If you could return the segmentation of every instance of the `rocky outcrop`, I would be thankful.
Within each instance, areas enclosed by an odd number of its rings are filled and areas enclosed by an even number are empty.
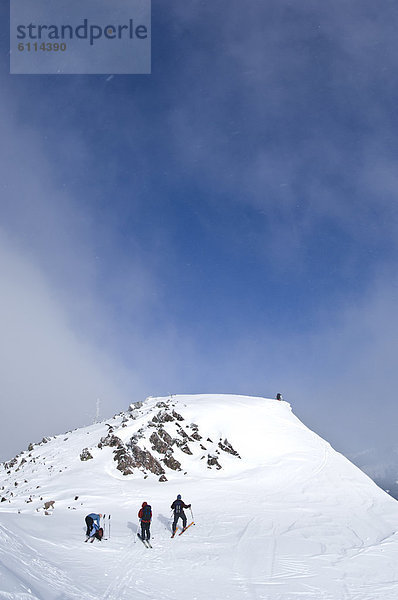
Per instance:
[[[101,438],[99,444],[98,442],[98,447],[101,448],[104,446],[115,447],[123,446],[123,443],[121,439],[111,433],[108,433],[108,435],[104,437]]]
[[[229,441],[225,438],[223,442],[220,440],[219,444],[218,442],[218,447],[225,452],[237,457],[237,458],[241,459],[241,457],[237,451],[233,448]]]
[[[218,461],[217,457],[213,455],[209,454],[208,455],[207,462],[208,468],[211,468],[215,466],[217,470],[220,470],[222,468]]]
[[[181,414],[177,413],[173,408],[172,415],[173,416],[175,420],[179,421],[183,421],[184,419]]]
[[[143,406],[143,402],[140,401],[138,402],[131,403],[128,410],[131,412],[139,409]]]
[[[80,460],[82,461],[86,461],[92,459],[93,459],[93,457],[88,448],[84,448],[81,453],[80,456]]]
[[[161,454],[165,454],[170,450],[171,442],[166,441],[160,437],[158,433],[154,432],[153,432],[150,437],[149,439],[152,445],[152,450],[153,450]],[[170,439],[172,442],[172,440],[171,436],[168,436]]]
[[[182,452],[187,453],[185,454],[191,455],[193,454],[188,445],[185,441],[184,443],[179,446]]]
[[[139,431],[134,434],[133,435],[130,439],[130,444],[137,444],[139,440],[143,438],[144,436],[144,428],[141,428]]]
[[[202,437],[199,433],[198,429],[199,429],[197,424],[191,423],[190,427],[192,431],[191,436],[194,440],[199,441],[203,438]]]
[[[134,473],[134,465],[135,467],[134,461],[131,455],[127,451],[125,447],[123,446],[114,451],[114,459],[117,463],[117,469],[122,472],[123,475],[130,475]]]
[[[114,460],[114,468],[124,475],[137,475],[144,478],[155,475],[159,481],[167,481],[167,473],[171,471],[180,471],[186,473],[189,464],[186,455],[200,459],[201,470],[212,469],[220,470],[229,459],[225,454],[241,459],[239,453],[226,438],[204,429],[199,430],[198,424],[185,419],[183,404],[169,398],[155,403],[134,402],[127,411],[115,415],[112,420],[104,421],[95,442],[83,440],[78,448],[89,442],[91,446],[80,451],[80,461],[95,460],[98,454],[97,446],[101,449],[107,447],[112,449],[110,453]],[[27,450],[6,463],[1,464],[0,468],[5,470],[4,476],[9,475],[7,490],[0,492],[0,502],[9,502],[12,497],[11,489],[19,496],[24,489],[26,502],[34,502],[34,495],[29,495],[31,488],[22,486],[23,478],[17,480],[21,485],[14,484],[14,480],[18,475],[18,470],[26,476],[30,469],[44,468],[51,471],[51,453],[47,456],[47,447],[39,447],[45,444],[49,447],[53,438],[45,437],[41,442],[29,445]],[[69,436],[62,437],[66,443]],[[50,465],[45,466],[48,460]],[[212,438],[206,436],[210,434]]]
[[[163,463],[169,468],[176,471],[180,471],[181,469],[181,463],[178,461],[170,454],[170,455],[165,456],[164,460],[163,458]]]
[[[152,422],[157,423],[173,422],[175,419],[171,414],[164,410],[158,412],[156,416],[155,414],[152,419]]]
[[[178,432],[177,430],[178,435],[179,435],[186,440],[191,439],[190,437],[183,428],[179,425],[178,426]]]
[[[170,436],[163,428],[159,428],[157,432],[158,436],[170,447],[175,443],[175,439]]]
[[[8,470],[15,466],[17,462],[17,457],[16,457],[11,460],[12,461],[6,462],[4,463],[4,467],[7,471]]]
[[[166,409],[168,408],[168,404],[165,402],[161,401],[156,404],[157,409],[158,408]]]
[[[128,447],[129,454],[131,455],[133,462],[133,466],[140,469],[145,471],[149,471],[156,475],[161,475],[165,473],[164,469],[161,465],[153,456],[149,451],[141,449],[138,445],[134,444],[129,444]]]
[[[169,448],[169,444],[162,440],[156,432],[153,432],[150,437],[149,439],[152,445],[152,450],[153,450],[161,454],[165,454],[168,450]]]

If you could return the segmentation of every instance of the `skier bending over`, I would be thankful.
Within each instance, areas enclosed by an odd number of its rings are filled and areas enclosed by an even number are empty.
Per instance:
[[[151,506],[146,503],[148,502],[143,502],[142,507],[139,511],[138,514],[141,524],[141,538],[144,542],[144,540],[150,540],[150,526],[152,515]]]
[[[172,535],[174,536],[177,529],[177,523],[179,518],[181,518],[183,523],[183,529],[185,529],[187,520],[186,516],[183,509],[191,508],[191,504],[186,505],[182,500],[179,493],[176,500],[172,503],[171,508],[174,512],[174,518],[173,525],[172,530],[173,528]]]
[[[101,514],[92,513],[85,517],[86,527],[87,525],[86,535],[87,537],[91,537],[95,536],[98,537],[96,535],[100,529],[100,519],[103,515]]]

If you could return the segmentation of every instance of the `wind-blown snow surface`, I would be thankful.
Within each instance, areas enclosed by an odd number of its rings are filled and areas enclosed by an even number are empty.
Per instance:
[[[145,475],[138,469],[127,477],[117,470],[112,447],[97,448],[100,438],[107,435],[108,427],[103,423],[60,435],[21,454],[15,466],[0,467],[5,502],[0,503],[0,598],[20,600],[120,600],[125,598],[139,600],[258,600],[396,600],[398,596],[398,504],[358,469],[294,417],[288,403],[260,398],[226,395],[201,395],[146,399],[142,407],[107,421],[124,444],[140,429],[139,445],[161,460],[147,439],[160,425],[148,424],[159,411],[161,401],[185,420],[165,422],[160,426],[175,437],[181,425],[189,435],[195,422],[202,440],[188,440],[191,456],[174,445],[173,456],[182,464],[182,471],[164,470],[168,481],[160,483],[154,474]],[[178,493],[192,506],[196,523],[180,537],[170,538],[170,505]],[[91,544],[84,543],[84,516],[91,512],[111,513],[111,538]],[[153,505],[152,550],[146,549],[137,538],[137,512],[144,500]],[[226,438],[242,458],[222,451],[217,442]],[[55,500],[55,509],[47,516],[41,507],[46,500]],[[79,453],[87,446],[94,458],[81,462]],[[222,469],[207,466],[208,454],[217,458]]]

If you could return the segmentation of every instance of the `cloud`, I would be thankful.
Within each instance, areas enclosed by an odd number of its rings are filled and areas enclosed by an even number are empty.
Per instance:
[[[259,227],[263,227],[263,259],[276,267],[305,265],[309,245],[324,229],[333,228],[361,247],[369,241],[368,231],[372,230],[372,242],[396,246],[398,222],[395,206],[395,160],[397,144],[391,133],[395,127],[393,110],[398,45],[391,6],[381,13],[369,2],[293,5],[287,2],[256,3],[244,9],[240,2],[229,2],[224,8],[206,8],[197,3],[175,8],[182,31],[189,31],[194,39],[190,53],[180,66],[191,86],[183,91],[175,85],[174,109],[170,115],[171,142],[179,156],[182,170],[188,170],[207,191],[206,201],[233,211],[251,208]],[[211,47],[211,61],[205,44],[199,44],[198,31]],[[200,98],[200,110],[193,110],[193,97]],[[284,252],[274,242],[275,238],[284,240]]]
[[[23,442],[27,440],[35,441],[43,436],[61,432],[65,429],[91,422],[95,414],[96,399],[101,399],[102,416],[106,416],[115,405],[125,405],[134,387],[134,376],[125,372],[116,365],[106,353],[95,347],[71,328],[66,312],[55,298],[53,292],[40,271],[0,232],[0,275],[2,283],[2,291],[0,299],[0,319],[1,323],[0,362],[1,402],[4,428],[1,443],[1,455],[4,459],[6,451],[22,449]]]
[[[195,361],[194,342],[179,332],[177,325],[167,321],[163,301],[166,290],[159,277],[167,251],[167,237],[160,234],[144,243],[136,232],[122,231],[127,213],[135,215],[131,202],[116,216],[113,210],[102,210],[96,199],[101,197],[101,165],[95,166],[100,180],[85,178],[82,172],[90,154],[90,147],[77,128],[71,128],[62,139],[62,151],[48,141],[38,124],[45,121],[45,111],[35,115],[36,123],[29,121],[19,94],[12,101],[5,91],[0,104],[0,177],[2,193],[0,208],[0,275],[2,286],[0,301],[0,405],[10,427],[6,427],[0,443],[0,460],[9,458],[31,441],[91,422],[95,415],[97,398],[101,400],[101,417],[106,418],[149,394],[168,393],[187,390]],[[84,191],[74,195],[75,186],[68,186],[67,170],[71,179],[77,178]]]
[[[116,339],[116,313],[129,304],[133,320],[144,316],[143,306],[152,308],[153,281],[139,258],[132,257],[127,266],[116,263],[108,278],[108,289],[101,284],[104,267],[96,252],[112,243],[112,234],[94,227],[90,211],[59,182],[60,169],[56,159],[50,160],[50,149],[39,130],[17,118],[19,106],[4,94],[0,107],[1,138],[0,151],[0,178],[1,184],[0,273],[2,292],[0,296],[0,318],[2,334],[0,341],[0,399],[5,426],[0,445],[0,459],[5,459],[26,446],[28,442],[91,422],[95,414],[97,398],[101,400],[101,414],[104,418],[126,406],[133,399],[141,398],[149,385],[134,363],[126,365],[119,355],[124,352]],[[64,142],[63,150],[73,155],[75,161],[84,160],[87,149],[78,136],[71,135]],[[141,338],[139,330],[130,336],[132,345],[138,345]],[[116,297],[124,299],[118,306]]]
[[[396,349],[398,341],[398,326],[396,316],[396,309],[398,298],[398,274],[396,268],[386,268],[373,281],[361,297],[343,296],[338,307],[331,306],[314,315],[314,327],[301,332],[293,331],[269,340],[264,349],[257,347],[254,359],[254,372],[260,372],[259,357],[263,357],[265,373],[269,373],[272,380],[292,405],[295,412],[303,421],[344,453],[352,453],[368,447],[386,448],[395,445],[397,410],[395,392],[398,386],[398,372],[396,366]],[[253,353],[249,346],[245,354],[247,364],[251,359]]]

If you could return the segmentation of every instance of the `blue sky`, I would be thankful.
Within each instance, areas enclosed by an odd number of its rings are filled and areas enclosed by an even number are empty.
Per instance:
[[[272,396],[281,391],[304,421],[343,452],[395,443],[397,247],[397,124],[398,8],[394,2],[289,2],[284,0],[212,1],[152,3],[152,76],[9,76],[7,24],[1,37],[0,168],[2,187],[0,214],[1,275],[7,291],[2,300],[2,403],[19,411],[19,437],[2,441],[1,457],[6,458],[35,438],[89,422],[100,396],[104,418],[145,395],[214,391]],[[1,6],[1,23],[8,24],[8,11]]]

